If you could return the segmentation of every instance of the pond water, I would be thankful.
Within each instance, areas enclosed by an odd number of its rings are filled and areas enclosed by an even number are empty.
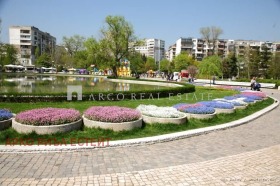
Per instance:
[[[0,93],[11,93],[15,92],[30,93],[61,93],[67,92],[67,85],[82,85],[83,89],[83,92],[92,92],[90,93],[99,92],[126,91],[143,90],[150,90],[159,89],[159,86],[149,85],[145,85],[125,83],[118,83],[107,81],[106,78],[100,77],[88,77],[66,76],[58,76],[42,75],[38,75],[16,74],[0,73]]]

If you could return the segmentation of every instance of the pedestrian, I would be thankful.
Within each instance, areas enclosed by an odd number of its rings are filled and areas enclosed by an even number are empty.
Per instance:
[[[215,76],[213,76],[212,81],[213,79],[213,84],[215,84]]]
[[[255,90],[254,89],[256,82],[256,77],[254,77],[252,78],[250,84],[251,82],[251,90]]]

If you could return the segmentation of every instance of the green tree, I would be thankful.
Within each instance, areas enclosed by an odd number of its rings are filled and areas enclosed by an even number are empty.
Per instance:
[[[129,54],[129,43],[134,40],[134,33],[133,26],[127,22],[123,16],[107,16],[105,20],[106,25],[105,26],[101,31],[103,37],[101,42],[103,47],[102,47],[104,52],[105,52],[111,56],[112,60],[108,61],[107,60],[107,65],[111,67],[113,71],[113,76],[117,77],[117,69],[120,65],[120,60],[124,58],[127,58]]]
[[[75,53],[79,51],[84,50],[84,46],[85,38],[83,36],[77,35],[76,35],[69,37],[69,38],[65,36],[62,38],[63,42],[63,44],[67,50],[70,55],[70,56],[74,56]]]
[[[235,55],[235,53],[229,53],[229,55],[222,61],[223,77],[228,78],[230,78],[234,76],[237,76],[238,69],[237,66],[237,59]]]
[[[145,72],[149,71],[150,70],[156,70],[157,68],[154,58],[150,57],[147,57],[147,62],[145,64]]]
[[[3,61],[2,64],[3,66],[7,64],[17,64],[18,60],[17,62],[17,56],[18,52],[16,48],[12,45],[8,44],[3,44],[1,48],[2,48],[2,53],[1,57]]]
[[[179,72],[183,69],[187,69],[188,66],[193,64],[194,61],[191,56],[190,56],[186,53],[184,52],[180,54],[175,57],[174,61],[175,67],[175,71],[177,71]]]
[[[269,67],[269,73],[271,78],[276,79],[280,79],[280,53],[278,52],[276,52],[272,57],[272,59],[269,64],[270,64]]]
[[[47,67],[47,68],[52,66],[54,64],[52,64],[50,55],[46,53],[44,53],[38,57],[35,62],[36,66],[43,67]]]
[[[260,55],[259,70],[258,68],[260,76],[265,77],[263,78],[268,78],[268,66],[271,60],[272,54],[269,50],[267,46],[262,46],[262,52],[261,50]]]
[[[145,71],[145,62],[143,60],[142,55],[138,52],[135,51],[131,52],[128,59],[129,59],[130,63],[130,69],[133,71],[131,72],[137,74],[140,73],[144,73]]]
[[[199,67],[199,72],[201,75],[205,75],[209,78],[211,79],[212,76],[221,76],[222,74],[222,63],[220,57],[216,55],[212,55],[214,56],[209,56],[205,58],[200,62]]]
[[[170,62],[166,59],[164,59],[160,61],[160,70],[167,73],[168,71],[169,73],[169,70]]]
[[[250,50],[249,62],[250,72],[250,77],[254,76],[257,77],[259,76],[259,68],[260,58],[260,54],[259,50]]]

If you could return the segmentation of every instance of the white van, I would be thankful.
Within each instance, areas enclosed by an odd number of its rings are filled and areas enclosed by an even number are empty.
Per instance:
[[[178,75],[181,73],[177,72],[173,72],[173,80],[176,81],[180,80],[180,76]]]

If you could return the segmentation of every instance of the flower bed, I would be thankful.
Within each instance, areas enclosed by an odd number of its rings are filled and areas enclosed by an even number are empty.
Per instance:
[[[115,131],[128,130],[130,130],[134,128],[139,128],[142,126],[142,122],[141,113],[138,111],[134,109],[122,107],[114,106],[93,106],[95,107],[91,107],[84,112],[83,121],[84,119],[84,125],[91,128],[95,127],[95,128],[99,127],[105,129],[111,129]]]
[[[251,96],[255,96],[260,97],[263,99],[266,99],[267,97],[267,95],[266,94],[262,92],[250,91],[244,91],[240,93],[242,94],[241,95]]]
[[[183,124],[187,122],[187,115],[183,113],[172,107],[158,107],[154,105],[139,105],[136,109],[140,111],[142,115],[143,119],[144,122],[150,124],[156,123],[167,124]]]
[[[0,109],[0,131],[3,130],[4,130],[10,127],[12,123],[12,119],[13,115],[9,110],[4,109]]]
[[[15,119],[13,119],[12,125],[15,130],[20,133],[30,133],[34,131],[38,134],[50,134],[60,132],[68,132],[74,130],[80,129],[82,125],[82,120],[79,111],[73,109],[53,108],[43,108],[39,109],[34,109],[22,112],[16,115]]]
[[[205,106],[214,108],[217,114],[224,113],[234,113],[234,105],[231,103],[219,101],[205,101],[201,102],[198,103],[202,104],[205,105]]]
[[[248,104],[245,102],[241,100],[235,99],[231,100],[223,99],[225,98],[221,98],[213,100],[216,101],[220,101],[229,103],[233,104],[235,109],[244,109],[246,108]]]
[[[190,104],[180,103],[173,106],[173,107],[177,109],[182,112],[187,113],[187,117],[189,118],[204,119],[210,119],[214,117],[216,113],[215,114],[215,109],[211,107],[207,107],[202,104],[198,103],[194,104]]]

